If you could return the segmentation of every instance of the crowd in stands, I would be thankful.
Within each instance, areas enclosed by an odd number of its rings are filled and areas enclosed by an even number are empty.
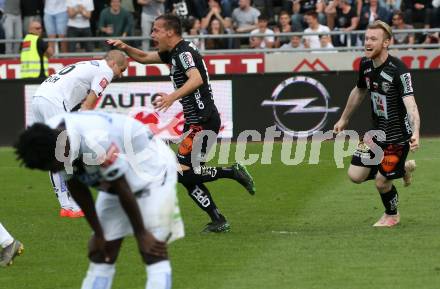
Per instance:
[[[240,33],[265,34],[265,37],[255,36],[248,38],[215,38],[203,39],[196,37],[191,40],[201,49],[224,49],[245,47],[250,48],[279,48],[286,49],[309,48],[331,48],[335,46],[362,45],[362,35],[306,35],[311,32],[318,32],[363,30],[371,23],[378,19],[389,23],[394,29],[433,28],[440,27],[440,0],[76,0],[0,0],[0,39],[22,39],[26,33],[30,22],[37,20],[43,24],[45,34],[48,38],[83,37],[99,36],[110,37],[137,36],[149,36],[155,18],[164,13],[175,13],[183,20],[186,35],[227,35]],[[394,44],[438,43],[438,33],[396,33],[393,40]],[[101,50],[109,49],[104,42],[76,41],[72,42],[60,42],[59,47],[61,52],[71,52]],[[20,50],[20,43],[9,43],[0,48],[0,53],[17,54]],[[145,40],[134,44],[145,50],[150,50],[151,41]],[[304,32],[306,36],[279,36],[279,32]]]

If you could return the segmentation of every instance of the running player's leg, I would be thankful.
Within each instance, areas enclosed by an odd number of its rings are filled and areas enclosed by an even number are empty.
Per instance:
[[[84,216],[84,215],[74,200],[70,196],[70,194],[64,181],[59,174],[55,174],[49,173],[51,182],[56,196],[60,204],[60,216],[65,217],[71,217],[75,218]],[[52,117],[65,112],[64,108],[56,106],[45,98],[40,96],[33,97],[32,105],[33,117],[33,122],[44,122]]]
[[[374,224],[374,226],[383,227],[390,227],[400,223],[400,215],[398,212],[398,193],[396,188],[393,184],[393,179],[402,178],[405,174],[405,163],[409,148],[409,144],[390,144],[385,147],[383,160],[379,166],[379,172],[376,177],[375,181],[377,190],[380,194],[385,210],[384,214],[379,221]]]

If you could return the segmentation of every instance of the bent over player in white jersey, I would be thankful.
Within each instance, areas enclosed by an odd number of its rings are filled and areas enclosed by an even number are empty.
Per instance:
[[[106,87],[113,79],[120,78],[127,67],[127,61],[125,55],[118,51],[113,50],[108,52],[102,60],[82,61],[65,67],[56,73],[48,77],[39,87],[33,96],[32,105],[33,118],[32,122],[43,122],[52,117],[61,113],[69,112],[79,110],[90,110],[94,108],[100,95]],[[75,202],[69,196],[68,191],[61,177],[57,174],[50,172],[50,178],[61,207],[60,216],[65,217],[80,217],[84,215],[79,209]]]
[[[89,252],[90,266],[82,285],[82,289],[91,289],[95,288],[110,289],[115,272],[115,264],[124,236],[134,233],[141,254],[147,266],[148,279],[146,289],[171,289],[171,267],[167,255],[166,243],[184,237],[184,230],[176,195],[177,171],[177,161],[172,151],[163,141],[152,135],[148,128],[138,121],[127,116],[102,112],[79,112],[59,115],[44,123],[36,123],[22,133],[15,147],[18,158],[27,168],[56,171],[63,176],[72,195],[83,211],[88,222],[94,232],[89,244]],[[95,206],[89,186],[98,188],[99,192]]]

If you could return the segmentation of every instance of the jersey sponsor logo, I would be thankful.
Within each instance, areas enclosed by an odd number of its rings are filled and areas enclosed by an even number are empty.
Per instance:
[[[382,90],[386,93],[388,92],[391,87],[391,83],[389,82],[384,81],[383,83],[382,81]]]
[[[119,153],[120,152],[116,144],[112,143],[106,153],[105,158],[102,163],[101,166],[105,168],[109,167],[110,166],[118,159]]]
[[[404,94],[411,93],[413,92],[412,81],[411,82],[411,77],[410,73],[406,73],[401,75],[400,74],[400,78],[404,89]]]
[[[373,105],[373,109],[375,114],[380,117],[385,117],[383,118],[388,119],[387,108],[387,103],[386,96],[376,92],[371,92],[371,98]]]
[[[192,67],[195,67],[195,63],[192,56],[190,52],[184,52],[179,55],[179,56],[181,63],[183,66],[184,70],[186,70]]]
[[[371,68],[367,68],[367,69],[363,71],[364,76],[365,75],[370,72],[371,72]]]
[[[276,127],[281,130],[286,134],[294,137],[309,136],[324,128],[328,120],[329,113],[334,113],[338,111],[340,107],[330,107],[330,96],[328,91],[323,84],[313,78],[304,76],[299,76],[286,79],[277,86],[273,92],[270,100],[264,100],[260,106],[268,106],[272,108]],[[300,95],[296,89],[294,88],[309,86],[313,89],[307,97]],[[308,115],[307,120],[304,120],[304,115]]]
[[[99,62],[95,60],[91,60],[93,61],[90,61],[90,65],[91,64],[95,66],[99,67]]]
[[[100,81],[99,85],[104,89],[108,86],[109,83],[107,79],[105,78],[104,78]]]
[[[393,77],[383,71],[380,73],[380,77],[381,76],[385,79],[390,82],[392,82],[393,78]]]

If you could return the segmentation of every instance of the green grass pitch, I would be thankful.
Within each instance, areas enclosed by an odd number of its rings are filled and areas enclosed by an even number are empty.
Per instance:
[[[371,289],[440,288],[440,237],[439,210],[440,204],[439,139],[423,139],[421,150],[409,156],[416,159],[418,165],[413,185],[404,189],[400,179],[396,182],[400,197],[401,225],[391,229],[378,229],[371,226],[384,212],[373,183],[358,185],[350,183],[346,176],[346,169],[337,169],[333,160],[333,142],[323,143],[319,165],[310,165],[306,162],[297,166],[284,166],[280,160],[280,145],[276,143],[272,165],[256,164],[248,167],[257,184],[257,193],[253,198],[241,187],[232,181],[222,180],[208,184],[220,209],[228,218],[232,227],[231,232],[224,234],[200,234],[201,230],[208,220],[179,185],[179,195],[187,236],[171,245],[170,252],[172,260],[174,289],[181,289]],[[58,203],[52,191],[47,173],[26,170],[18,167],[11,149],[3,148],[0,152],[0,222],[25,245],[25,253],[9,268],[0,268],[0,289],[70,289],[79,288],[88,266],[86,255],[87,242],[90,231],[84,219],[65,219],[58,217]],[[126,289],[145,288],[145,271],[133,238],[128,238],[123,245],[118,263],[113,288]],[[262,144],[250,144],[247,152],[261,153]]]

